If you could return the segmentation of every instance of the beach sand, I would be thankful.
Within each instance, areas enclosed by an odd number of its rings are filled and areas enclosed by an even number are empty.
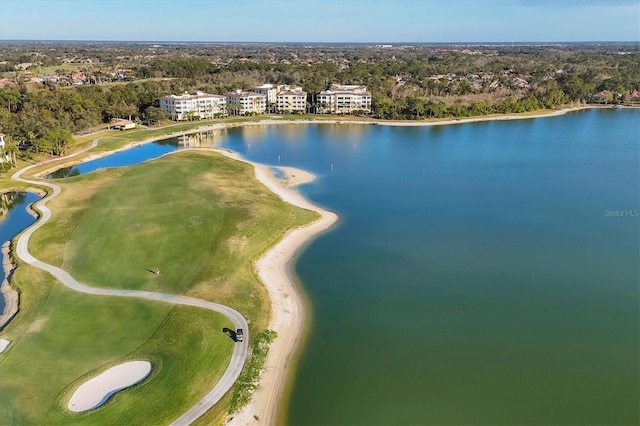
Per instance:
[[[0,354],[1,354],[7,349],[11,342],[9,340],[5,339],[0,339]]]
[[[145,379],[150,373],[152,368],[151,363],[147,361],[130,361],[110,368],[99,375],[88,380],[78,387],[71,397],[67,405],[68,409],[73,412],[85,412],[96,408],[103,404],[114,394],[118,392],[134,385]]]
[[[270,168],[261,164],[249,163],[254,165],[256,178],[273,192],[287,202],[296,206],[318,212],[321,217],[309,225],[292,229],[281,240],[256,262],[255,268],[268,291],[271,301],[272,315],[268,328],[277,332],[277,337],[272,343],[260,377],[260,383],[253,395],[251,401],[230,419],[226,424],[233,425],[254,425],[275,424],[278,405],[285,388],[288,369],[302,334],[305,320],[303,300],[289,271],[289,264],[294,255],[314,237],[331,227],[338,219],[337,215],[314,205],[292,188],[297,185],[310,182],[316,177],[312,173],[289,167],[281,167],[285,175],[285,179],[276,178]],[[221,150],[224,155],[240,161],[248,162],[235,153]]]
[[[313,174],[307,171],[290,167],[283,167],[278,167],[284,174],[285,178],[281,180],[281,183],[290,188],[300,185],[312,182],[315,180],[316,176]]]

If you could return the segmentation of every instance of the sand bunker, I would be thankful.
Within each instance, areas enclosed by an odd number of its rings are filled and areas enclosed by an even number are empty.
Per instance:
[[[80,386],[73,394],[68,404],[69,411],[78,412],[82,412],[94,409],[105,403],[112,395],[121,390],[125,389],[138,383],[147,377],[151,371],[151,364],[146,361],[131,361],[116,366],[109,369],[96,377],[89,380]]]
[[[0,354],[2,353],[6,350],[10,343],[10,341],[5,339],[0,339]]]

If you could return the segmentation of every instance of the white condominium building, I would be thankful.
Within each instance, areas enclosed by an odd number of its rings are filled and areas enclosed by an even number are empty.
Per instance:
[[[253,114],[260,114],[266,112],[267,97],[266,95],[253,92],[244,92],[238,89],[237,91],[231,92],[226,95],[228,108],[230,113],[236,115],[244,115],[248,113]]]
[[[253,92],[265,95],[267,100],[267,105],[272,105],[277,103],[277,96],[280,92],[285,91],[293,91],[298,92],[302,91],[302,87],[291,85],[286,85],[262,84],[264,85],[254,87],[250,90]]]
[[[278,92],[278,86],[271,84],[262,84],[264,85],[254,87],[250,90],[253,92],[264,95],[266,99],[267,104],[272,104],[276,103],[276,96]]]
[[[295,86],[290,87],[288,85],[286,90],[281,90],[276,96],[276,107],[278,112],[300,112],[304,113],[306,110],[306,103],[307,93],[302,90],[302,88]]]
[[[360,85],[345,85],[333,84],[329,90],[322,91],[316,96],[317,112],[322,113],[350,113],[358,111],[371,112],[371,94],[367,92],[366,86]]]
[[[160,108],[167,112],[172,120],[178,120],[208,119],[226,114],[226,97],[221,95],[209,94],[199,91],[197,91],[191,94],[187,93],[180,95],[173,95],[165,96],[160,98]]]

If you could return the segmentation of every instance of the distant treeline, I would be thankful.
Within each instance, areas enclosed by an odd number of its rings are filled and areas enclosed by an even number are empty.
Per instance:
[[[519,113],[543,108],[554,109],[570,103],[591,102],[597,94],[608,103],[621,102],[622,96],[640,88],[640,54],[612,55],[586,53],[579,57],[571,56],[548,60],[541,56],[527,55],[503,57],[471,57],[467,55],[438,56],[397,61],[386,59],[378,63],[359,62],[357,56],[347,63],[291,64],[234,60],[220,66],[205,58],[161,58],[133,68],[137,78],[146,80],[110,85],[73,86],[64,88],[23,84],[6,86],[0,90],[0,129],[14,145],[28,141],[32,152],[63,154],[71,134],[105,123],[116,117],[155,122],[167,118],[157,102],[161,96],[195,90],[222,94],[237,88],[248,89],[254,85],[267,82],[300,85],[309,93],[308,101],[310,112],[314,111],[314,95],[334,82],[367,85],[373,96],[372,116],[383,119],[417,119],[474,116],[501,113]],[[471,76],[485,77],[487,84],[474,86]],[[525,80],[525,84],[514,86],[514,78]],[[434,78],[434,74],[448,77]]]

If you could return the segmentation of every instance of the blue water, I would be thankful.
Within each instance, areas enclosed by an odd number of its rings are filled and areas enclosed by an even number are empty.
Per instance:
[[[34,223],[36,219],[27,211],[27,207],[38,200],[41,197],[32,193],[8,193],[5,197],[9,198],[8,203],[3,203],[3,210],[7,210],[0,220],[0,244],[10,240],[29,226]],[[4,269],[0,267],[0,282],[5,279]],[[5,308],[4,299],[0,296],[0,312]]]
[[[290,424],[636,424],[640,423],[639,308],[640,110],[588,110],[559,117],[427,127],[395,127],[341,124],[258,126],[228,130],[222,144],[257,162],[303,168],[318,173],[319,180],[299,188],[307,197],[341,215],[337,228],[317,239],[299,258],[295,268],[311,301],[313,324],[296,373],[288,414]],[[140,154],[145,146],[94,161],[92,169],[133,164],[165,153]],[[130,156],[124,162],[110,163],[115,156]]]
[[[640,110],[591,110],[558,117],[502,122],[486,122],[422,128],[350,125],[294,125],[230,131],[225,146],[259,162],[304,168],[319,174],[319,180],[301,188],[306,196],[340,214],[339,227],[316,240],[299,258],[295,268],[311,301],[313,323],[295,378],[288,414],[290,424],[639,424],[639,307]]]
[[[104,157],[82,163],[74,166],[61,168],[53,172],[46,176],[47,179],[66,178],[83,174],[100,169],[107,168],[128,166],[159,157],[167,153],[174,151],[178,149],[178,138],[170,138],[163,140],[140,145],[127,150],[114,153]]]

